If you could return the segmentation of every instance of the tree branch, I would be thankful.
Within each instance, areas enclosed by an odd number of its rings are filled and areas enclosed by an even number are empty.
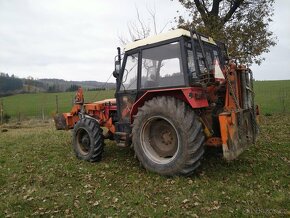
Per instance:
[[[224,24],[225,23],[230,19],[237,9],[244,1],[245,0],[236,0],[234,1],[232,6],[228,12],[224,17],[222,20]]]
[[[153,22],[154,34],[157,35],[157,31],[156,16],[156,10],[154,5],[154,10],[150,9],[147,7],[147,10],[150,15],[151,15]]]
[[[208,15],[209,12],[204,1],[205,0],[202,0],[202,3],[205,10]]]
[[[207,16],[206,9],[205,11],[205,6],[203,6],[199,0],[194,0],[194,2],[198,11],[199,11],[204,22],[206,20]]]
[[[210,12],[211,15],[218,16],[219,12],[219,8],[220,2],[223,0],[213,0],[212,10]]]
[[[137,7],[136,6],[137,19],[140,25],[142,32],[142,34],[143,38],[147,37],[146,32],[145,26],[142,20],[141,20],[139,12]]]

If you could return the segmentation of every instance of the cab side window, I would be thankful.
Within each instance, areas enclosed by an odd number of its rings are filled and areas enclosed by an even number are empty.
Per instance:
[[[137,81],[138,63],[138,53],[135,53],[135,54],[127,56],[126,63],[122,79],[120,90],[136,90],[137,88]]]

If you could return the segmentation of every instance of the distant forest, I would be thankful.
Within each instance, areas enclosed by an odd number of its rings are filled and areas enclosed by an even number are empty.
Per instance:
[[[115,89],[115,83],[108,83],[93,81],[67,81],[59,79],[35,79],[31,77],[25,78],[18,78],[12,74],[11,76],[6,73],[0,72],[0,96],[6,96],[15,94],[26,93],[49,92],[67,92],[76,91],[80,87],[87,90]]]
[[[13,75],[11,77],[7,74],[1,73],[0,76],[0,93],[13,92],[13,91],[22,90],[23,88],[23,81],[21,79],[17,78]]]

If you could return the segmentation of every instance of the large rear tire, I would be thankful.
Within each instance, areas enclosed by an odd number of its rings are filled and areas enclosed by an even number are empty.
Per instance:
[[[75,126],[73,132],[73,149],[77,158],[91,162],[101,161],[102,155],[104,148],[104,139],[102,134],[102,130],[99,125],[99,124],[96,120],[88,118],[83,118],[78,121]]]
[[[202,125],[198,118],[192,109],[183,102],[172,97],[166,97],[156,97],[146,103],[139,110],[133,124],[133,139],[134,149],[137,157],[141,163],[147,170],[168,176],[181,175],[187,176],[193,173],[199,165],[204,152],[204,147],[203,145],[205,138],[203,131]]]

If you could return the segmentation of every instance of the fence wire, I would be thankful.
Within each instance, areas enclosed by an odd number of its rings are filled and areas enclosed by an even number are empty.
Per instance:
[[[5,122],[10,119],[19,121],[32,118],[46,120],[52,118],[54,114],[58,112],[61,113],[70,111],[73,105],[74,93],[39,93],[37,94],[29,94],[5,97],[0,99],[0,124]],[[290,81],[285,82],[283,81],[255,81],[255,103],[259,105],[261,114],[266,115],[280,113],[278,114],[290,113]],[[85,102],[91,102],[107,98],[112,98],[114,95],[114,90],[108,90],[106,91],[95,91],[85,92]]]

